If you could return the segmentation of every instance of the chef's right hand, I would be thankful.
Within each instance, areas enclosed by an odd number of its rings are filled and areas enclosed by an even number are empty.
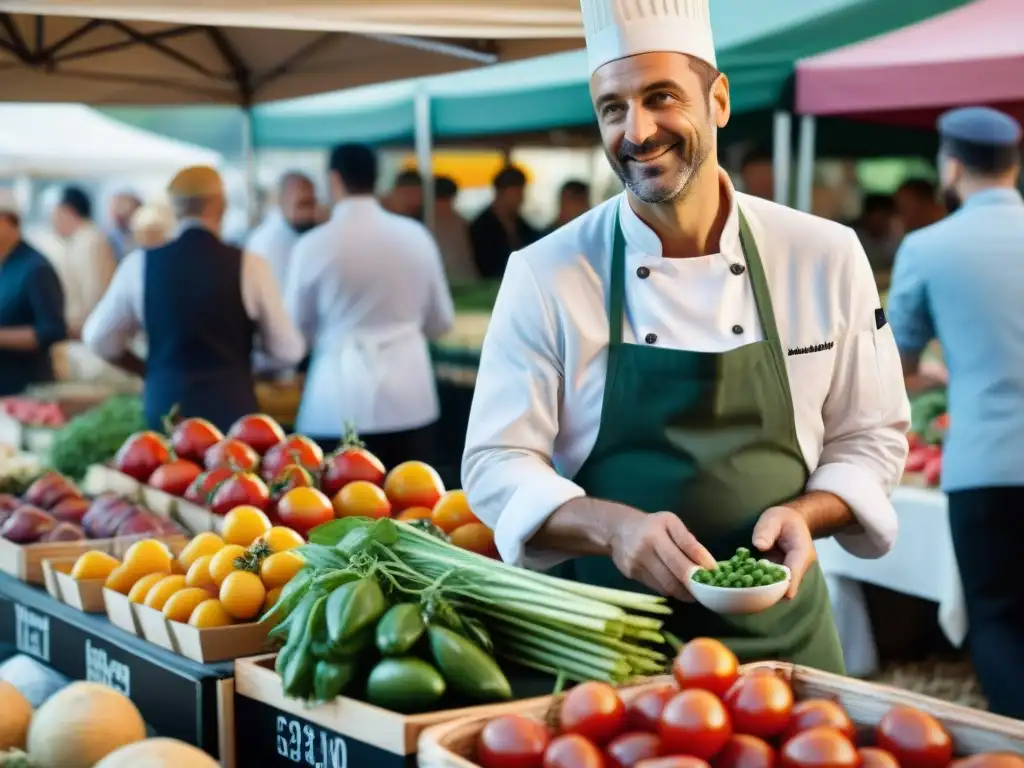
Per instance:
[[[697,541],[678,516],[669,511],[650,514],[641,513],[637,516],[625,516],[618,525],[611,541],[611,554],[613,561],[622,574],[663,595],[686,601],[693,601],[688,588],[688,574],[695,565],[711,569],[716,566],[716,562],[708,550]]]

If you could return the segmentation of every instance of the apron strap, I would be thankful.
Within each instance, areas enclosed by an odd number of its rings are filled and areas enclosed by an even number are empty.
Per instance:
[[[737,206],[740,240],[746,262],[760,322],[766,340],[778,345],[780,340],[767,281],[758,247],[742,209]],[[625,275],[625,257],[626,243],[620,223],[619,209],[616,205],[613,223],[613,234],[610,285],[609,312],[609,347],[621,346],[623,335]]]

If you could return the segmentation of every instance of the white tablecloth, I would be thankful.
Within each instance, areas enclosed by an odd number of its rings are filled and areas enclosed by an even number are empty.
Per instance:
[[[859,583],[865,582],[938,603],[940,625],[950,642],[959,647],[967,636],[967,619],[961,582],[951,540],[946,496],[940,490],[908,487],[899,487],[894,494],[893,502],[899,521],[899,531],[893,550],[882,558],[871,560],[860,559],[850,555],[831,539],[819,541],[817,546],[820,562],[829,585],[833,608],[850,675],[862,676],[871,674],[877,666],[877,656],[869,619]]]

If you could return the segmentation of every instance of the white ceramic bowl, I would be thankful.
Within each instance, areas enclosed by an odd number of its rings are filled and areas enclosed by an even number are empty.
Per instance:
[[[785,566],[780,564],[786,575],[785,579],[774,584],[745,588],[731,588],[706,585],[693,580],[693,574],[699,569],[693,568],[687,575],[689,587],[696,601],[715,613],[737,615],[758,613],[772,607],[782,599],[788,589],[791,579],[791,571]]]

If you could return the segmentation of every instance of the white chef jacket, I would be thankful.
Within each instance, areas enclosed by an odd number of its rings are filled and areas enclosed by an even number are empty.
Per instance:
[[[117,264],[112,246],[106,235],[92,222],[85,222],[67,241],[66,247],[57,259],[55,265],[65,292],[65,315],[68,327],[79,328],[102,297],[113,277]]]
[[[347,422],[364,434],[388,433],[423,427],[437,420],[440,411],[427,339],[437,339],[451,328],[454,312],[439,250],[429,231],[417,221],[387,212],[373,197],[359,195],[336,204],[329,221],[302,236],[294,249],[284,298],[289,312],[313,351],[296,425],[297,431],[321,438],[343,435]]]
[[[257,327],[258,347],[254,352],[254,367],[259,370],[274,370],[293,366],[302,360],[306,350],[304,341],[285,310],[279,286],[265,260],[251,253],[243,252],[240,278],[243,304],[247,313]],[[83,329],[83,340],[98,356],[114,361],[131,348],[139,333],[145,333],[144,299],[146,251],[139,249],[126,256],[119,265],[107,292],[88,318]],[[182,228],[199,224],[184,222]]]
[[[736,275],[729,267],[745,263],[738,232],[737,201],[743,210],[760,250],[783,348],[788,351],[826,344],[822,351],[786,356],[798,440],[811,475],[806,489],[832,492],[848,504],[864,530],[836,537],[854,554],[877,558],[891,548],[898,524],[889,497],[900,478],[908,450],[909,407],[892,330],[881,321],[879,297],[866,256],[852,229],[735,191],[722,174],[734,204],[721,237],[721,253],[686,259],[662,259],[660,239],[631,209],[623,193],[511,257],[484,341],[469,425],[462,475],[474,513],[495,530],[496,545],[505,561],[537,569],[549,568],[568,558],[567,553],[536,550],[526,544],[558,506],[585,493],[572,479],[595,445],[600,421],[607,363],[609,274],[614,213],[619,209],[626,245],[624,344],[656,334],[656,344],[665,348],[720,353],[764,339],[747,270]],[[650,270],[646,280],[637,275],[640,266]]]
[[[275,277],[283,290],[288,274],[291,252],[300,235],[288,223],[278,208],[269,213],[259,225],[252,232],[246,244],[246,251],[259,255],[268,262]]]

